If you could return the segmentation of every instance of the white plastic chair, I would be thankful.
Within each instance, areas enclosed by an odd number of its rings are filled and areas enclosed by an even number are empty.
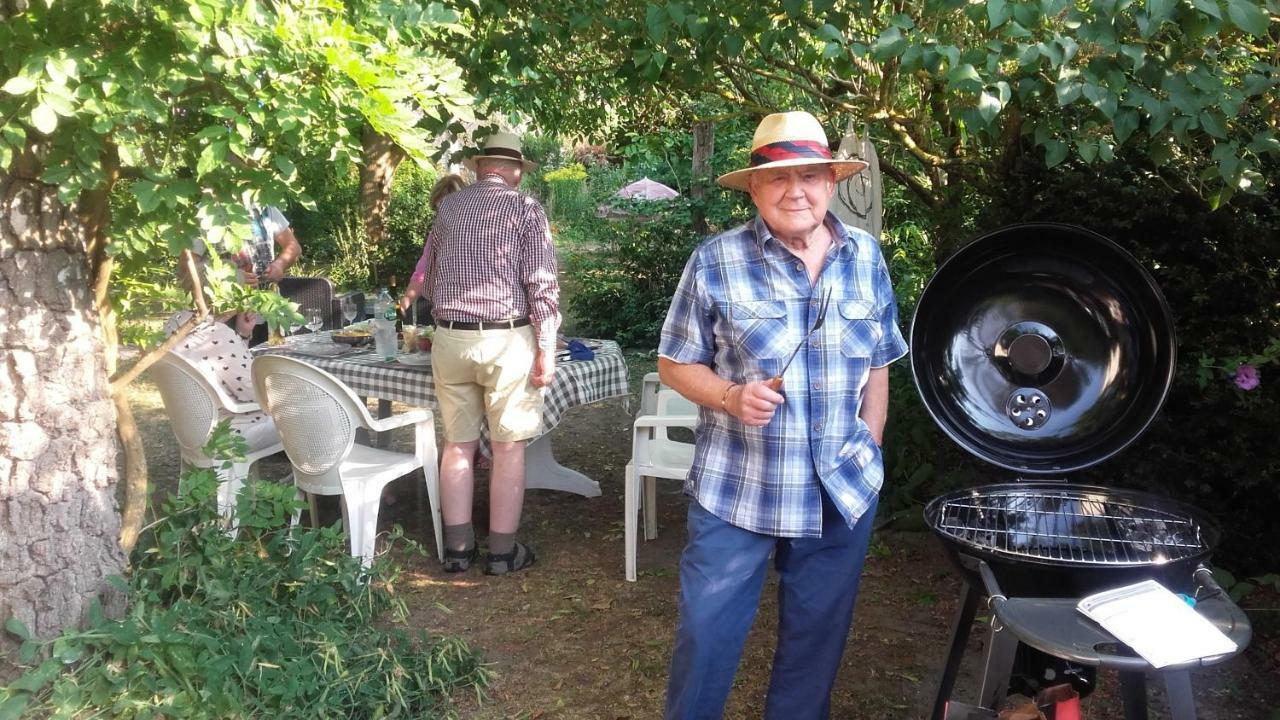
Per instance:
[[[438,556],[443,559],[443,541],[439,497],[438,461],[433,416],[429,409],[417,409],[384,419],[373,419],[367,408],[349,387],[328,373],[298,359],[271,355],[255,357],[251,368],[256,393],[274,419],[293,469],[296,487],[309,495],[341,495],[344,527],[348,535],[353,557],[360,557],[367,566],[373,556],[382,489],[390,482],[420,468],[424,472]],[[409,425],[415,426],[415,453],[407,454],[354,443],[357,427],[373,432],[382,432]],[[311,516],[315,517],[314,499]]]
[[[232,463],[229,469],[222,469],[223,461],[215,461],[205,455],[203,450],[216,424],[225,417],[246,416],[260,411],[259,404],[238,402],[225,392],[220,383],[202,368],[174,351],[167,351],[148,371],[159,390],[184,462],[198,468],[215,468],[221,479],[217,497],[218,511],[235,531],[236,499],[254,461],[284,450],[279,435],[270,419],[241,425],[239,429],[248,446],[244,461]]]
[[[652,412],[645,414],[645,395],[641,399],[642,411],[633,424],[632,458],[625,468],[624,508],[626,580],[636,581],[636,565],[638,522],[637,516],[641,503],[641,477],[645,489],[643,502],[646,541],[657,537],[656,506],[656,477],[685,480],[692,464],[694,444],[671,439],[667,430],[674,427],[695,428],[698,417],[698,407],[671,389],[659,387],[653,398]],[[648,392],[648,377],[642,392]]]

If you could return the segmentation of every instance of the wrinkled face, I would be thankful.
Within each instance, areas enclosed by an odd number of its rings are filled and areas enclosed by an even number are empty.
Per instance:
[[[762,218],[774,234],[785,238],[808,235],[822,224],[835,189],[834,175],[829,165],[804,165],[802,166],[763,169],[750,174],[748,184],[749,193]]]

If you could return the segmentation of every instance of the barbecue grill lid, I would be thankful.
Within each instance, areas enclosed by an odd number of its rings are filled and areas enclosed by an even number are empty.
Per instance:
[[[1161,407],[1173,378],[1176,348],[1171,315],[1157,284],[1132,256],[1106,238],[1080,227],[1036,222],[1006,227],[972,241],[943,263],[923,291],[913,319],[910,340],[912,372],[924,404],[940,427],[965,450],[994,465],[1029,474],[1064,473],[1097,464],[1123,449],[1144,431]]]

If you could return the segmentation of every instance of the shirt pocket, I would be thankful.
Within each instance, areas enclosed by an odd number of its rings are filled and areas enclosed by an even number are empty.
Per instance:
[[[740,350],[748,356],[759,359],[781,357],[790,351],[787,340],[786,304],[781,301],[744,301],[728,304],[728,315],[734,341]]]
[[[841,323],[840,347],[843,355],[849,358],[867,358],[871,357],[883,334],[874,303],[865,299],[839,300],[838,305]]]

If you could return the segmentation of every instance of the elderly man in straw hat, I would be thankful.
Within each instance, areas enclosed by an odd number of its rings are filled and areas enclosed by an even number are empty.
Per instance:
[[[689,479],[688,542],[680,562],[679,618],[668,687],[666,718],[720,718],[759,599],[771,555],[780,577],[778,638],[764,717],[796,719],[827,718],[830,693],[845,645],[883,476],[880,444],[887,414],[888,364],[906,354],[889,275],[876,241],[865,232],[847,227],[827,210],[837,182],[866,168],[861,161],[833,159],[821,124],[805,111],[767,115],[755,131],[749,167],[719,177],[720,185],[749,193],[759,213],[751,222],[704,241],[689,258],[662,330],[658,366],[662,381],[702,407]]]
[[[432,367],[444,433],[440,480],[445,542],[444,570],[454,572],[466,571],[479,554],[472,524],[474,461],[484,418],[488,421],[492,451],[487,574],[499,575],[529,567],[535,557],[531,548],[515,540],[521,514],[525,484],[524,442],[540,433],[543,402],[542,389],[553,380],[557,330],[560,322],[556,263],[546,212],[536,200],[518,191],[524,172],[534,166],[522,156],[520,138],[505,132],[488,138],[481,153],[464,161],[476,174],[478,181],[443,198],[401,308],[409,308],[420,292],[429,296],[436,325],[432,353]]]

